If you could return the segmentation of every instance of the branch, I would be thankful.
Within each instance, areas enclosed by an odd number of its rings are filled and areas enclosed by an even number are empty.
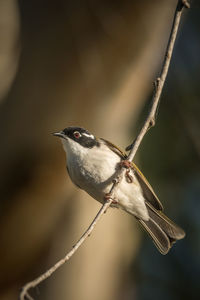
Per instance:
[[[144,136],[150,127],[155,125],[157,109],[162,91],[166,78],[168,71],[169,66],[171,59],[174,46],[182,12],[183,7],[189,8],[190,6],[187,0],[179,0],[176,8],[173,22],[164,60],[161,71],[160,76],[156,79],[154,89],[154,94],[152,100],[152,104],[151,108],[142,128],[134,141],[131,145],[126,148],[129,150],[131,150],[126,160],[132,161],[137,151]],[[34,280],[26,284],[22,289],[20,296],[20,300],[26,300],[24,299],[34,300],[28,293],[29,289],[33,288],[49,277],[60,267],[67,261],[69,260],[82,244],[91,233],[102,216],[110,206],[113,200],[113,195],[115,190],[122,179],[125,171],[123,167],[117,173],[111,189],[109,195],[109,199],[104,203],[94,219],[88,228],[81,237],[67,254],[53,266],[40,276]]]
[[[152,105],[148,115],[145,121],[143,126],[138,135],[131,145],[126,148],[128,150],[132,149],[128,157],[129,160],[132,161],[138,149],[143,138],[146,133],[151,127],[155,126],[156,117],[157,109],[165,81],[167,76],[170,63],[174,46],[181,17],[183,7],[187,7],[188,8],[190,7],[189,3],[185,0],[179,0],[176,9],[174,17],[171,31],[164,59],[160,75],[155,81],[154,84],[154,94],[152,100]]]
[[[77,250],[89,235],[90,235],[103,213],[105,213],[107,209],[110,205],[112,203],[112,199],[110,198],[101,208],[88,228],[81,237],[72,248],[66,255],[65,257],[60,260],[43,274],[34,280],[26,284],[22,289],[22,291],[20,295],[20,300],[25,299],[33,300],[33,298],[28,294],[28,290],[35,287],[40,283],[46,279],[67,261],[71,258],[71,257]]]

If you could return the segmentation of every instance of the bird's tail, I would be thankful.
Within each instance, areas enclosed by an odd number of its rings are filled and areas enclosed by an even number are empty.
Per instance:
[[[138,220],[142,226],[152,238],[154,243],[160,252],[160,253],[164,255],[167,254],[170,249],[175,242],[180,239],[184,238],[185,234],[183,230],[160,211],[155,209],[152,205],[147,202],[146,205],[148,210],[149,216],[150,217],[148,221],[146,221],[138,219]]]

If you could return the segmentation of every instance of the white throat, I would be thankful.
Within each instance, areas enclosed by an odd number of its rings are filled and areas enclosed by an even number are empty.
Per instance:
[[[78,143],[69,138],[65,139],[62,139],[62,141],[63,147],[67,156],[67,159],[70,159],[71,156],[76,156],[80,157],[81,155],[81,157],[89,151],[87,150],[89,149],[85,148]]]

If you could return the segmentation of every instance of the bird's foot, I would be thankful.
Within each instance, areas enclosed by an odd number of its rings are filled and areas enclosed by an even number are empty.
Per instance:
[[[110,200],[108,199],[112,199],[112,203],[111,204],[111,205],[115,204],[114,205],[118,203],[114,198],[113,200],[112,198],[111,195],[112,197],[111,193],[106,193],[104,196],[105,203],[106,202]]]
[[[119,164],[120,167],[123,168],[121,167],[128,169],[132,168],[132,162],[128,160],[122,160]]]
[[[111,199],[113,200],[112,201],[110,206],[115,206],[118,202],[116,200],[112,199],[112,196],[111,198],[111,193],[107,193],[104,195],[104,198],[105,202],[108,202],[110,198]],[[104,213],[108,212],[107,211],[106,209]]]
[[[127,169],[125,174],[126,178],[126,180],[128,183],[132,183],[133,182],[133,178],[130,174],[130,169]]]
[[[122,160],[119,164],[119,165],[121,168],[125,168],[127,169],[125,173],[126,180],[128,183],[132,183],[133,182],[133,178],[130,174],[130,170],[133,169],[133,166],[131,161],[127,160]]]
[[[130,169],[132,166],[132,164],[130,160],[124,159],[121,161],[120,161],[119,165],[121,168]]]

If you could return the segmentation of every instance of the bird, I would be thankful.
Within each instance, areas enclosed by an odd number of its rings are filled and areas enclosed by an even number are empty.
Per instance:
[[[132,162],[128,161],[125,153],[112,143],[105,139],[96,137],[86,129],[75,126],[71,126],[53,134],[61,139],[66,155],[67,171],[73,183],[79,188],[87,192],[89,195],[102,204],[109,198],[111,188],[116,177],[119,172],[119,168],[126,168],[125,174],[113,193],[111,207],[119,208],[134,216],[136,219],[150,236],[160,253],[164,255],[168,253],[172,246],[176,241],[185,238],[185,231],[177,225],[166,216],[163,212],[163,206],[148,181],[136,165]]]

